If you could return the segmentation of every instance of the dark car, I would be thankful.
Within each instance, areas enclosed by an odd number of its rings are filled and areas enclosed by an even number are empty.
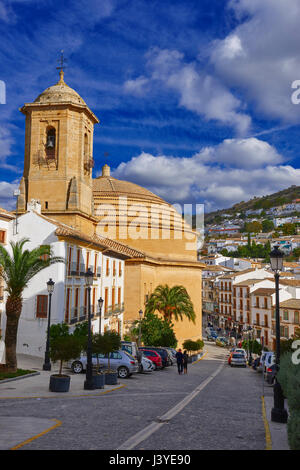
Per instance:
[[[170,365],[169,361],[169,357],[167,351],[163,349],[158,347],[144,346],[138,349],[145,350],[153,350],[157,352],[162,358],[162,366],[165,367],[169,366]]]

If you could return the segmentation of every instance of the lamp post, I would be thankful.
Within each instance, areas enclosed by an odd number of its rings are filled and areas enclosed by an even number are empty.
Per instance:
[[[140,348],[141,342],[141,323],[143,315],[143,311],[141,309],[139,312],[140,321],[139,324],[139,336],[138,343],[140,344],[138,344]]]
[[[45,358],[43,366],[43,370],[48,371],[52,370],[51,369],[51,365],[49,352],[50,346],[50,332],[51,312],[51,302],[52,294],[54,290],[54,286],[55,282],[50,278],[48,282],[47,283],[47,288],[49,296],[49,302],[48,319],[47,334],[46,347],[45,354]]]
[[[280,319],[279,296],[279,274],[282,269],[283,263],[283,253],[280,251],[278,246],[275,246],[270,255],[270,259],[271,267],[274,273],[275,283],[275,295],[276,301],[275,305],[276,331],[276,352],[275,361],[276,373],[274,387],[274,406],[271,412],[271,420],[275,422],[283,423],[287,422],[288,415],[286,410],[284,407],[284,398],[282,390],[280,384],[277,379],[278,369],[279,371],[280,355]]]
[[[84,390],[92,390],[95,388],[93,383],[92,372],[92,347],[91,324],[91,305],[90,301],[91,297],[91,287],[93,283],[93,273],[89,268],[85,274],[86,285],[88,292],[88,334],[87,355],[86,378],[84,385]]]
[[[101,296],[98,300],[99,312],[99,334],[101,334],[101,329],[102,313],[102,309],[103,303],[104,301],[102,297]]]

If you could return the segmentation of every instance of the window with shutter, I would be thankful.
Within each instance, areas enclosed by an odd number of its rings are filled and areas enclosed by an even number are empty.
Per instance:
[[[39,295],[37,296],[36,309],[36,318],[47,318],[48,297],[47,295],[46,295]]]

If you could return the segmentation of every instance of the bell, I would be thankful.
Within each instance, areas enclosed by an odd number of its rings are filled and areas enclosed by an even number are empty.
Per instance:
[[[54,148],[55,146],[55,137],[53,136],[48,135],[47,140],[46,147],[49,148]]]

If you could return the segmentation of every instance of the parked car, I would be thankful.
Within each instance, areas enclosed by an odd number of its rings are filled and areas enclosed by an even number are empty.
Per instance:
[[[142,354],[141,358],[141,362],[139,364],[139,372],[141,373],[148,372],[152,372],[154,369],[154,365],[152,361],[143,354]]]
[[[152,361],[154,365],[154,370],[161,369],[162,367],[162,359],[161,357],[156,351],[152,350],[149,349],[149,350],[140,349],[142,352],[144,356]]]
[[[223,347],[227,346],[228,344],[228,340],[224,337],[218,337],[216,340],[216,345]]]
[[[236,353],[244,354],[245,357],[247,357],[247,354],[245,349],[239,348],[235,348],[234,351]]]
[[[174,349],[169,347],[165,347],[165,348],[170,354],[172,361],[172,365],[176,363],[176,355],[177,351]]]
[[[136,342],[122,341],[121,342],[121,349],[126,351],[134,357],[139,363],[141,360],[141,356]]]
[[[147,349],[156,351],[162,358],[162,366],[163,368],[168,366],[170,365],[169,361],[169,357],[168,354],[166,350],[162,348],[150,346],[143,346],[143,347],[139,349],[143,350],[143,351]]]
[[[242,367],[246,367],[247,365],[246,361],[246,357],[242,354],[234,352],[233,352],[230,363],[231,367],[241,366]]]
[[[257,367],[257,371],[260,372],[266,372],[266,368],[271,366],[271,365],[275,363],[275,354],[274,352],[264,351],[261,356],[259,366]]]
[[[167,352],[168,356],[168,365],[171,366],[176,362],[176,359],[169,349],[166,347],[161,347],[161,349],[165,350]]]
[[[117,370],[119,378],[128,378],[133,374],[138,372],[138,361],[126,351],[122,350],[112,352],[110,355],[110,366],[112,370]],[[68,365],[72,370],[76,374],[80,373],[86,370],[87,359],[87,355],[82,355],[77,359],[69,362]],[[99,354],[98,357],[100,368],[104,368],[108,366],[108,354]],[[97,365],[97,357],[94,353],[92,356],[92,361],[93,365]]]

